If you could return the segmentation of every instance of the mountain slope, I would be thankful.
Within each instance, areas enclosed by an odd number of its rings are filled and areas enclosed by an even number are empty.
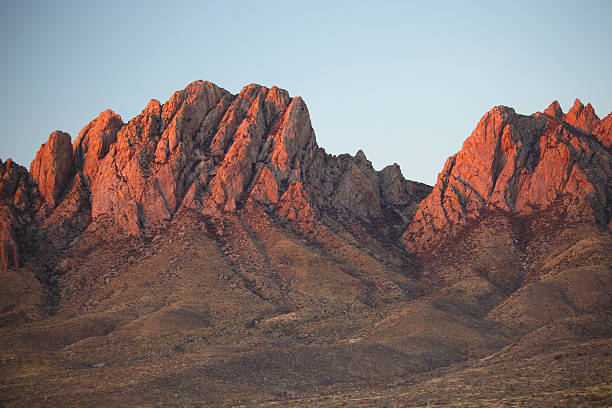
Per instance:
[[[304,100],[280,89],[249,85],[235,96],[209,82],[195,81],[163,104],[152,100],[140,115],[126,123],[110,110],[88,124],[71,144],[70,136],[57,130],[40,149],[29,171],[7,159],[0,167],[1,251],[0,401],[7,406],[226,406],[282,403],[295,406],[469,404],[521,403],[547,405],[562,401],[596,404],[610,398],[611,277],[611,162],[609,117],[599,120],[591,106],[577,102],[566,116],[556,102],[543,112],[527,117],[500,106],[485,115],[460,152],[449,159],[434,188],[404,179],[397,164],[376,172],[364,154],[331,156],[317,145]],[[493,375],[509,384],[498,390]]]

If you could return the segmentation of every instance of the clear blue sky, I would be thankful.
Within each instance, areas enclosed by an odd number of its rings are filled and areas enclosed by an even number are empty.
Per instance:
[[[601,118],[612,110],[612,1],[411,2],[299,1],[146,1],[0,1],[0,159],[10,157],[28,167],[40,145],[55,128],[67,131],[73,136],[100,112],[110,107],[127,121],[140,112],[151,97],[164,101],[176,90],[197,79],[208,80],[236,94],[246,84],[277,85],[305,98],[319,144],[333,154],[363,150],[378,169],[397,161],[407,178],[433,184],[447,157],[457,151],[482,115],[493,106],[503,104],[527,114],[543,109],[556,98],[566,112],[576,97],[592,103]]]

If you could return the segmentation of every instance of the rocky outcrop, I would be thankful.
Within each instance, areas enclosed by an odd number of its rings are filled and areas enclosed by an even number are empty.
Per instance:
[[[599,141],[609,148],[612,148],[612,113],[611,113],[600,121],[593,133],[595,134]]]
[[[30,172],[35,180],[38,182],[40,192],[51,207],[55,207],[61,194],[73,173],[73,153],[70,135],[60,131],[55,131],[49,137],[48,141],[42,145],[37,154],[30,167]]]
[[[431,194],[419,204],[415,217],[403,236],[406,246],[413,252],[425,254],[480,215],[486,208],[494,208],[522,216],[546,209],[555,203],[560,203],[567,222],[587,220],[605,225],[609,222],[612,205],[610,186],[612,182],[612,156],[602,143],[589,134],[600,123],[591,106],[584,107],[578,100],[565,116],[554,102],[542,115],[526,116],[516,114],[512,108],[501,106],[494,108],[486,114],[458,153],[448,159]]]
[[[75,167],[83,172],[89,180],[96,180],[99,162],[105,157],[109,150],[111,145],[116,141],[118,132],[124,124],[120,117],[111,110],[106,110],[84,128],[81,131],[73,144]]]
[[[118,133],[116,142],[111,145],[108,153],[99,163],[98,175],[91,181],[92,219],[103,215],[124,230],[137,235],[153,225],[160,225],[172,218],[194,177],[194,171],[206,156],[201,145],[215,128],[231,98],[227,92],[211,84],[199,81],[176,93],[162,106],[158,101],[152,100],[141,114],[124,125]]]
[[[322,148],[313,153],[314,158],[304,172],[304,185],[311,198],[313,207],[322,214],[327,214],[336,219],[354,220],[374,227],[371,232],[395,239],[399,237],[413,216],[416,205],[432,190],[430,186],[406,180],[397,165],[388,166],[380,171],[376,171],[361,149],[354,157],[347,154],[336,156],[325,154]]]
[[[175,94],[163,106],[153,100],[140,115],[121,128],[107,155],[100,161],[98,175],[92,179],[92,217],[109,216],[132,234],[139,234],[149,228],[162,226],[182,207],[194,209],[208,216],[218,216],[225,211],[234,211],[253,187],[257,198],[266,202],[278,201],[278,184],[284,182],[290,177],[295,157],[303,144],[309,141],[310,134],[304,135],[304,127],[311,132],[310,122],[300,118],[307,112],[301,98],[291,99],[286,91],[274,87],[270,89],[257,85],[246,86],[237,97],[208,82],[197,81]]]
[[[340,179],[332,202],[334,207],[339,210],[346,212],[351,212],[363,219],[374,218],[382,217],[382,207],[380,193],[380,189],[378,183],[377,174],[366,157],[363,151],[359,150],[354,158],[348,165]]]
[[[207,219],[219,220],[229,213],[240,212],[249,199],[270,214],[310,228],[317,222],[329,222],[348,231],[364,231],[394,245],[402,238],[410,252],[425,253],[491,207],[521,216],[540,211],[560,202],[569,221],[590,220],[606,225],[610,218],[610,148],[612,116],[600,121],[590,104],[584,106],[578,99],[566,115],[555,100],[544,112],[529,116],[518,115],[510,108],[499,106],[487,113],[458,153],[448,160],[434,188],[406,180],[396,164],[377,171],[363,152],[333,156],[317,145],[307,108],[301,97],[291,97],[286,90],[251,84],[235,96],[210,82],[195,81],[163,103],[151,100],[141,114],[124,124],[120,116],[107,109],[83,129],[72,145],[68,134],[55,131],[38,153],[30,168],[46,203],[39,213],[44,227],[61,234],[69,244],[88,228],[99,231],[97,224],[139,237],[164,228],[181,211],[194,211]],[[24,192],[15,192],[10,215],[22,217],[21,207],[37,207],[18,201]],[[11,222],[2,231],[8,243],[18,228]]]
[[[241,122],[236,128],[227,151],[209,184],[209,192],[203,201],[203,212],[212,215],[217,215],[223,211],[234,211],[236,207],[243,199],[242,195],[248,193],[247,189],[253,177],[256,162],[265,163],[274,175],[276,184],[286,181],[290,172],[290,167],[298,150],[308,142],[308,137],[302,137],[301,129],[295,129],[305,123],[296,118],[304,112],[305,106],[300,98],[290,99],[286,91],[282,91],[277,88],[268,89],[257,85],[250,85],[241,91],[229,111],[232,115],[243,110]],[[218,156],[218,152],[223,150],[226,144],[223,140],[227,137],[225,122],[233,123],[235,121],[231,116],[224,118],[220,130],[224,133],[217,133],[211,144],[211,151]],[[306,126],[311,130],[309,119]],[[284,142],[291,139],[290,143]],[[235,106],[235,111],[231,110]]]
[[[42,224],[72,242],[92,222],[137,236],[162,228],[182,209],[198,212],[204,216],[215,219],[240,210],[249,198],[280,216],[296,222],[312,222],[313,213],[374,225],[386,222],[393,224],[397,235],[412,217],[416,204],[429,191],[427,186],[405,181],[397,165],[376,172],[361,150],[353,157],[347,154],[333,157],[318,147],[306,105],[300,96],[292,98],[286,90],[250,84],[236,96],[209,82],[196,81],[176,93],[164,104],[152,99],[141,114],[124,124],[120,116],[107,109],[85,127],[71,145],[69,134],[55,131],[41,148],[31,166],[32,176],[37,182],[45,202]],[[296,198],[295,206],[287,201]]]
[[[290,220],[311,225],[316,221],[316,213],[311,204],[311,200],[308,194],[305,190],[302,183],[298,182],[294,182],[289,187],[280,200],[278,208],[278,214]]]
[[[563,120],[565,119],[565,115],[560,106],[559,102],[556,100],[550,104],[548,108],[544,110],[544,114],[558,119]]]
[[[22,259],[18,236],[18,231],[32,222],[34,215],[40,207],[42,200],[35,182],[25,168],[15,163],[10,158],[3,163],[0,159],[0,268],[7,268],[20,266]]]
[[[41,204],[41,197],[35,181],[25,167],[18,165],[9,158],[4,163],[0,159],[0,203],[10,206],[24,215],[25,222],[29,222],[28,214],[38,211]]]
[[[264,204],[276,204],[279,199],[279,188],[278,183],[272,172],[266,164],[260,165],[258,170],[256,170],[257,174],[254,178],[255,183],[250,191],[251,197]]]
[[[378,174],[378,182],[380,187],[380,191],[383,210],[387,215],[387,218],[394,217],[400,217],[402,223],[406,225],[412,220],[418,204],[432,191],[431,187],[425,184],[406,180],[402,174],[399,165],[395,163],[381,170]],[[401,223],[396,224],[401,225]]]
[[[599,119],[590,103],[585,106],[582,103],[579,99],[575,99],[574,105],[568,112],[564,119],[567,123],[591,135],[599,123],[600,119]]]
[[[236,212],[251,197],[272,211],[292,184],[299,183],[300,189],[311,201],[310,208],[342,214],[367,222],[384,218],[384,213],[401,209],[402,215],[398,220],[403,229],[420,195],[407,194],[411,184],[404,179],[399,170],[376,172],[361,151],[354,157],[347,155],[331,156],[317,146],[307,107],[300,97],[291,98],[287,91],[275,87],[269,88],[254,84],[247,86],[236,96],[211,83],[196,81],[174,95],[164,105],[152,100],[141,114],[124,125],[119,116],[107,110],[84,128],[74,143],[74,159],[76,172],[82,175],[91,192],[91,217],[93,221],[104,219],[135,236],[152,229],[161,228],[182,209],[195,210],[207,217],[218,218],[227,212]],[[392,177],[392,181],[385,181],[386,174]]]

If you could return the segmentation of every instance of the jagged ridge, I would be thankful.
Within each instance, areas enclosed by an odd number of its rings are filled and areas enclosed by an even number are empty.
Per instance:
[[[322,401],[351,405],[362,399],[354,390],[375,393],[367,405],[425,405],[433,394],[439,403],[518,401],[530,405],[555,404],[572,389],[578,402],[609,399],[610,302],[611,234],[601,228],[609,217],[609,117],[599,122],[592,108],[577,102],[570,116],[557,105],[528,118],[502,106],[489,112],[459,153],[450,159],[432,195],[429,187],[405,180],[396,164],[376,172],[364,154],[332,156],[317,146],[304,104],[281,90],[251,84],[236,96],[205,82],[195,82],[163,104],[152,100],[143,113],[126,124],[110,110],[87,125],[71,145],[69,135],[55,131],[32,163],[31,173],[9,160],[0,164],[1,235],[4,266],[1,274],[0,325],[2,329],[3,400],[12,406],[117,406],[133,400],[142,405],[205,404],[213,406],[259,404],[321,405]],[[407,226],[423,228],[406,243],[423,256],[419,261],[401,247],[401,236]],[[500,376],[515,388],[500,389],[489,376]],[[440,375],[451,375],[448,388],[438,389]],[[408,402],[417,387],[427,395]],[[480,372],[478,394],[470,376]],[[435,231],[428,222],[442,221]],[[419,216],[410,225],[418,204]]]
[[[224,213],[237,211],[250,198],[285,217],[296,219],[301,217],[299,208],[308,207],[320,217],[324,213],[368,223],[384,220],[381,235],[399,236],[412,217],[416,205],[430,190],[423,184],[405,181],[397,164],[376,172],[361,150],[354,158],[348,155],[332,156],[317,146],[306,105],[300,97],[291,98],[286,90],[248,85],[236,96],[209,82],[197,81],[175,93],[164,105],[152,99],[141,114],[125,124],[119,116],[110,110],[103,112],[83,129],[71,145],[69,134],[57,131],[41,147],[31,166],[31,172],[44,199],[43,208],[38,215],[47,223],[79,219],[76,230],[66,236],[74,239],[86,226],[93,230],[100,223],[137,236],[162,228],[181,210],[194,210],[208,218],[219,219]]]
[[[498,106],[485,114],[460,151],[448,159],[431,194],[419,204],[414,220],[405,232],[403,239],[409,250],[424,255],[430,252],[488,209],[498,209],[517,216],[528,216],[556,205],[561,209],[556,215],[563,222],[586,221],[608,226],[612,212],[612,156],[610,152],[610,124],[612,114],[600,121],[590,104],[585,106],[577,99],[566,116],[555,100],[543,113],[527,116],[516,114],[512,107]]]

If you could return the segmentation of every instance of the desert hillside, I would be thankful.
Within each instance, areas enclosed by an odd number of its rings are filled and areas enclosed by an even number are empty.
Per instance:
[[[600,119],[591,105],[577,101],[567,114],[554,102],[542,112],[524,116],[505,106],[495,107],[484,115],[459,152],[448,159],[434,187],[406,179],[396,163],[376,171],[364,153],[331,155],[318,146],[305,101],[279,88],[248,84],[237,96],[209,82],[195,81],[163,103],[153,100],[128,123],[110,109],[103,112],[74,137],[56,130],[41,147],[28,170],[9,159],[0,162],[0,404],[7,407],[308,406],[607,406],[612,400],[612,116]]]

